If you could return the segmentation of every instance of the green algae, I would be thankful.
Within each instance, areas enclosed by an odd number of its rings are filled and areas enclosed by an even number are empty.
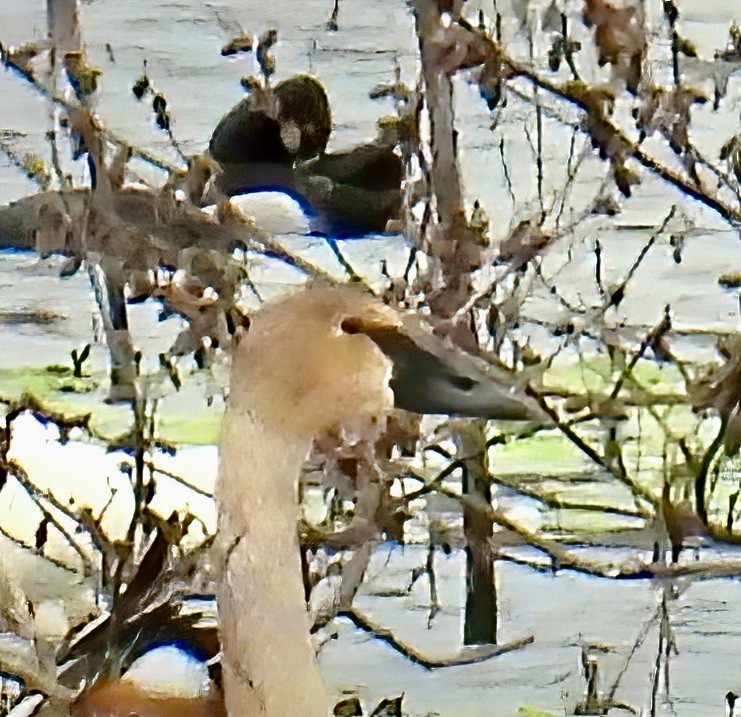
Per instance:
[[[45,367],[21,367],[0,369],[0,396],[6,399],[17,400],[24,394],[30,394],[39,400],[50,410],[70,415],[91,414],[90,424],[92,429],[103,436],[112,437],[122,434],[129,429],[132,419],[131,408],[125,404],[112,405],[105,402],[109,378],[104,371],[93,371],[91,375],[78,378],[72,377],[72,368],[56,365]],[[182,408],[182,401],[174,402],[162,401],[158,413],[159,437],[177,445],[212,445],[218,441],[221,409],[207,406],[205,401],[194,397],[185,412]]]

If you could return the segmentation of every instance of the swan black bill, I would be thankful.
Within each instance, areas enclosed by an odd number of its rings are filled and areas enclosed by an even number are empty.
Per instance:
[[[504,420],[542,420],[543,416],[536,404],[521,390],[516,388],[513,375],[510,382],[505,371],[501,370],[495,375],[484,362],[449,348],[440,340],[425,334],[423,346],[405,333],[392,327],[364,326],[348,321],[342,327],[350,332],[361,333],[368,336],[392,362],[392,374],[390,386],[394,394],[396,406],[409,411],[426,414],[443,414]]]

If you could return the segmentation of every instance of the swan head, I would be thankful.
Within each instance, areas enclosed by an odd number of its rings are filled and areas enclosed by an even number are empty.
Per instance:
[[[247,334],[238,342],[233,359],[230,399],[231,410],[247,410],[277,430],[309,437],[330,429],[343,428],[362,434],[382,426],[384,416],[394,405],[415,412],[516,420],[543,420],[538,408],[515,385],[515,376],[455,349],[433,335],[411,317],[406,317],[352,286],[308,289],[258,311]]]
[[[248,410],[271,427],[286,433],[309,437],[324,431],[340,427],[361,432],[381,425],[384,416],[394,403],[389,384],[392,366],[390,360],[369,337],[356,329],[360,327],[392,329],[401,325],[398,313],[369,296],[349,287],[310,289],[262,309],[255,316],[246,335],[239,341],[234,352],[230,393],[231,410]]]

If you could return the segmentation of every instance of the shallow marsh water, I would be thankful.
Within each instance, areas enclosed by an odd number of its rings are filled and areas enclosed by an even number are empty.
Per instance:
[[[83,36],[91,61],[105,70],[98,110],[106,126],[174,161],[174,154],[152,125],[148,106],[134,102],[130,89],[146,57],[150,76],[167,97],[175,120],[174,133],[188,153],[202,149],[220,116],[241,97],[239,77],[252,71],[252,61],[222,60],[218,51],[229,36],[219,19],[256,33],[272,25],[279,29],[278,78],[309,69],[326,83],[335,115],[332,149],[345,148],[374,136],[375,118],[393,110],[389,103],[369,101],[367,93],[376,83],[392,80],[396,56],[406,80],[414,77],[416,42],[410,17],[402,0],[341,0],[338,34],[324,31],[332,2],[312,0],[182,2],[97,0],[80,5]],[[610,648],[601,658],[603,685],[610,685],[661,598],[658,587],[646,582],[612,582],[561,572],[556,577],[501,562],[498,568],[501,640],[535,635],[534,644],[479,665],[426,671],[341,620],[337,624],[338,639],[325,646],[320,662],[332,687],[359,692],[366,705],[403,691],[409,714],[472,717],[515,715],[525,704],[557,714],[568,713],[583,696],[578,654],[582,643],[597,642]],[[708,210],[685,200],[680,207],[697,225],[687,242],[682,264],[675,265],[665,239],[650,252],[619,310],[635,324],[653,325],[670,302],[676,327],[730,332],[740,330],[738,293],[717,286],[718,274],[741,267],[739,237]],[[671,701],[661,705],[657,714],[700,717],[722,714],[725,691],[741,689],[741,583],[737,579],[694,583],[670,607],[679,653],[671,662]],[[61,316],[48,324],[0,324],[0,371],[14,371],[12,386],[18,388],[19,368],[69,363],[69,350],[91,340],[94,302],[84,274],[62,281],[56,277],[53,263],[41,263],[31,254],[1,254],[0,259],[0,311],[51,311]],[[426,580],[420,579],[408,597],[390,597],[384,594],[408,583],[411,569],[424,563],[424,548],[379,546],[357,606],[426,653],[453,654],[460,643],[464,566],[463,553],[436,557],[442,610],[427,630]],[[504,135],[508,157],[532,157],[523,128],[533,118],[530,106],[513,100],[496,133],[474,87],[456,82],[462,163],[467,202],[479,197],[489,213],[496,238],[506,236],[512,207],[498,153]],[[603,241],[606,282],[620,278],[672,204],[681,199],[671,188],[643,173],[643,183],[617,220],[590,219],[578,227],[570,243],[574,258],[556,280],[567,299],[591,298],[594,237]],[[54,435],[29,418],[18,432],[18,458],[41,485],[86,495],[91,504],[102,505],[107,499],[101,481],[124,481],[114,457],[85,446],[55,447]],[[72,576],[1,540],[3,561],[33,598],[63,599],[71,612],[84,612],[93,593]],[[44,153],[48,106],[17,78],[0,73],[0,127],[26,131],[20,147]],[[306,236],[306,221],[288,200],[262,196],[244,200],[263,226],[339,274],[341,270],[323,240]],[[740,19],[734,0],[713,3],[689,0],[681,3],[686,31],[706,57],[723,45],[731,18]],[[616,698],[646,709],[659,633],[654,625],[622,679]],[[45,34],[45,4],[0,0],[1,39],[16,44]],[[151,369],[178,332],[177,321],[156,322],[156,306],[132,307],[132,329]],[[736,109],[713,116],[702,107],[696,125],[711,154],[736,130],[741,77],[732,78],[725,106]],[[400,267],[405,256],[398,240],[371,238],[342,244],[348,259],[378,281],[381,256],[392,256]],[[215,471],[215,448],[183,449],[177,458],[157,461],[209,490]],[[562,184],[570,132],[546,121],[546,188]],[[33,537],[35,515],[19,495],[6,490],[0,508],[3,527],[24,538]],[[536,198],[531,162],[514,161],[509,169],[518,200],[515,223],[532,211]],[[296,281],[296,274],[272,263],[254,268],[253,278],[269,296]],[[216,418],[206,410],[203,385],[166,400],[172,418],[197,406],[212,429]],[[0,165],[0,203],[36,190],[17,168]],[[575,195],[573,214],[588,200],[605,169],[588,156]],[[547,450],[541,458],[498,454],[500,470],[549,471]],[[559,519],[503,492],[502,504],[537,525]],[[525,309],[532,318],[552,320],[560,314],[545,290],[537,290]],[[195,510],[213,526],[213,506],[173,486],[167,499]],[[713,338],[696,336],[682,344],[688,355],[710,357]],[[523,327],[537,346],[548,346],[551,338],[535,324]],[[101,373],[105,359],[102,347],[95,346],[90,369]],[[564,256],[556,251],[545,260],[546,275],[562,265]],[[585,467],[573,456],[560,463],[564,471]],[[123,503],[110,519],[122,519],[127,507]],[[116,62],[109,60],[104,43],[110,42]],[[0,393],[11,385],[5,373]]]

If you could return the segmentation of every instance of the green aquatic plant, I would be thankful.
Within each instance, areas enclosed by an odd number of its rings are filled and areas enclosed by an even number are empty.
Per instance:
[[[71,352],[71,357],[74,365],[73,374],[74,378],[83,378],[83,363],[89,358],[91,346],[88,342],[79,353],[75,348]]]

